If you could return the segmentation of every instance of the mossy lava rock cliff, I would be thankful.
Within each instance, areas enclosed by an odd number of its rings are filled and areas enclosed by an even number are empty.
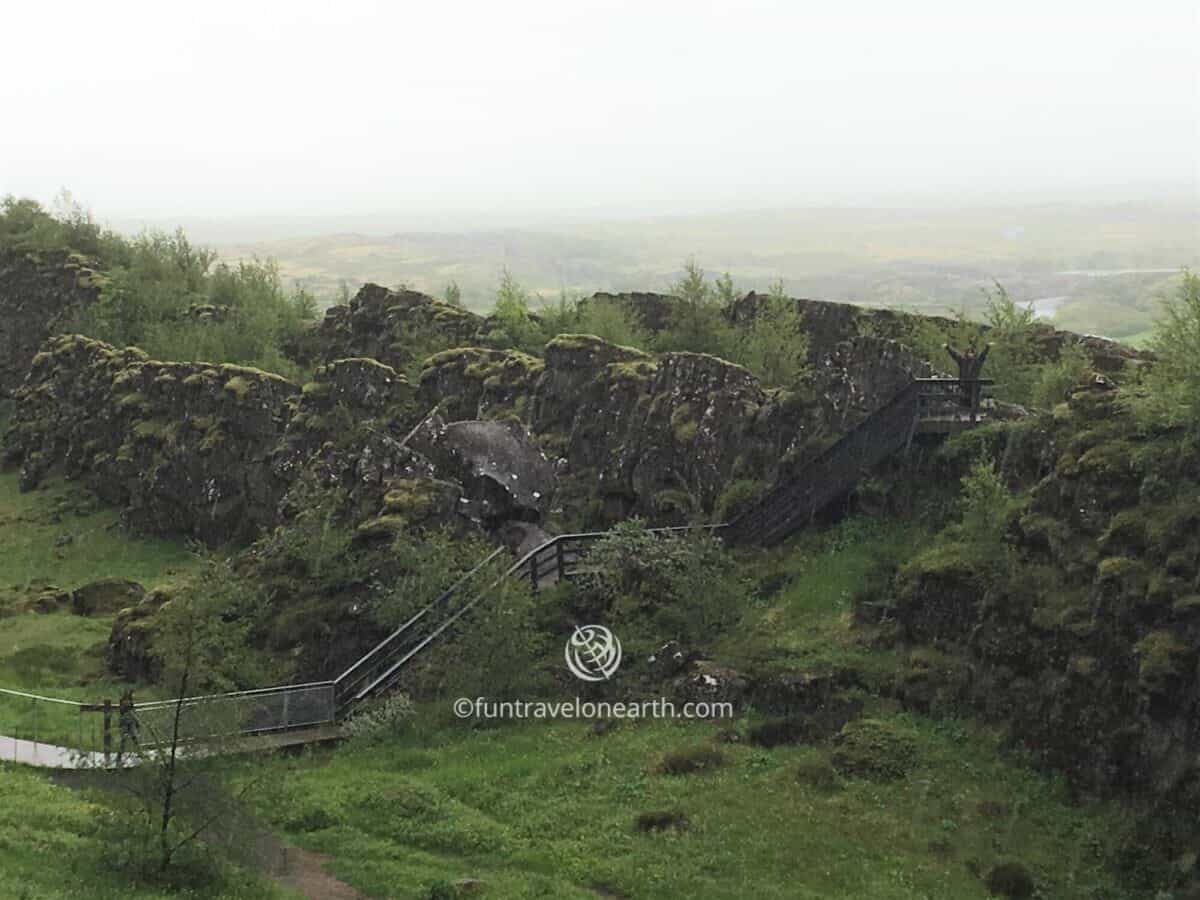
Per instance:
[[[874,370],[888,369],[891,377],[865,382],[841,361],[832,361],[807,394],[764,390],[756,378],[741,366],[704,354],[668,353],[657,356],[608,343],[592,335],[561,335],[546,344],[544,360],[518,352],[465,348],[445,351],[430,358],[421,373],[419,395],[422,406],[441,402],[448,418],[501,418],[525,425],[560,471],[559,508],[583,515],[586,525],[601,525],[636,513],[657,521],[680,521],[695,511],[714,512],[729,484],[741,480],[769,481],[789,455],[801,455],[841,424],[855,421],[891,397],[889,392],[921,370],[921,364],[902,351],[875,356]]]
[[[76,334],[52,338],[32,360],[4,445],[5,460],[21,466],[23,488],[34,488],[55,465],[126,508],[129,523],[148,530],[189,534],[212,543],[245,538],[279,521],[281,502],[303,472],[350,492],[357,519],[378,514],[392,479],[432,479],[460,484],[464,515],[497,527],[507,518],[549,523],[552,527],[601,526],[636,513],[662,523],[723,511],[731,484],[746,496],[865,416],[928,367],[896,342],[868,336],[842,341],[821,355],[809,383],[797,391],[767,390],[742,366],[694,352],[654,355],[585,335],[560,335],[545,346],[544,359],[516,351],[464,346],[426,356],[415,386],[397,369],[432,344],[474,339],[482,319],[429,297],[367,285],[347,307],[334,307],[310,339],[309,351],[324,362],[303,387],[268,373],[235,366],[151,360],[137,349],[118,349]],[[502,443],[529,444],[520,465],[473,463],[439,452],[433,437],[457,421],[496,420],[511,426]],[[540,472],[537,486],[526,491],[519,472],[531,465]],[[497,494],[497,471],[510,482]]]
[[[97,298],[103,279],[86,257],[65,251],[0,250],[0,399],[10,394],[24,379],[32,360],[47,337],[60,329],[73,312],[91,303]]]
[[[190,534],[214,543],[250,536],[257,525],[273,520],[282,486],[273,479],[267,460],[285,432],[289,401],[300,389],[282,377],[240,366],[154,361],[135,348],[121,350],[79,335],[63,335],[51,340],[33,360],[26,382],[15,392],[16,408],[4,441],[4,460],[21,465],[21,488],[35,488],[52,467],[61,464],[67,476],[81,478],[107,501],[123,506],[129,524],[147,531]]]
[[[1043,763],[1064,772],[1078,791],[1133,791],[1154,809],[1144,826],[1154,832],[1144,842],[1192,872],[1200,799],[1200,445],[1182,430],[1145,428],[1127,406],[1125,389],[1078,389],[1052,413],[972,435],[979,445],[992,444],[1004,475],[1021,492],[1008,515],[1002,544],[984,552],[960,536],[944,535],[900,570],[893,585],[892,612],[906,641],[955,649],[963,662],[901,674],[902,693],[919,684],[908,699],[922,707],[937,697],[967,697],[988,716],[1006,724],[1012,737]]]

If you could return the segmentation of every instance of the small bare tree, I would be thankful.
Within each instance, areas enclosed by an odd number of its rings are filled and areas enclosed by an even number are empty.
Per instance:
[[[227,839],[247,820],[243,801],[260,782],[239,732],[244,711],[236,700],[198,699],[197,695],[211,696],[237,688],[240,682],[257,679],[247,640],[259,597],[253,588],[235,575],[226,561],[206,560],[199,573],[159,610],[155,624],[154,650],[162,664],[161,683],[170,699],[134,707],[132,719],[122,712],[120,766],[113,779],[128,799],[123,834],[132,863],[163,875],[171,868],[180,852],[200,839],[236,847],[236,841]]]

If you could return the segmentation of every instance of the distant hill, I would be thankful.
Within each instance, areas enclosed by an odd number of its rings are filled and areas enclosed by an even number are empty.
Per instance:
[[[561,293],[663,289],[678,276],[684,259],[692,255],[710,273],[730,272],[740,289],[761,288],[782,277],[790,294],[933,313],[980,308],[983,288],[998,279],[1019,302],[1042,301],[1037,308],[1072,330],[1129,338],[1148,328],[1156,296],[1179,268],[1200,263],[1197,211],[1193,204],[1156,201],[1143,204],[1012,206],[927,209],[800,209],[532,226],[442,224],[435,228],[382,218],[184,222],[192,238],[214,245],[225,258],[274,257],[286,279],[298,281],[328,302],[369,282],[406,286],[441,296],[450,280],[459,284],[467,307],[489,308],[502,269],[506,266],[523,285],[551,300]]]

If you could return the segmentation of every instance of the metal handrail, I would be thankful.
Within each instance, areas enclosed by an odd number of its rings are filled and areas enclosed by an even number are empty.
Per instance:
[[[443,592],[433,601],[410,618],[333,680],[334,685],[339,685],[378,653],[382,652],[388,644],[397,638],[439,604],[450,597],[464,583],[503,552],[505,548],[501,547],[495,550]]]
[[[79,707],[89,705],[83,701],[76,701],[59,698],[54,698],[13,690],[0,688],[0,694],[38,701]]]
[[[594,542],[611,532],[605,531],[560,534],[535,547],[511,565],[504,573],[458,608],[430,633],[406,650],[400,650],[403,655],[396,659],[384,670],[352,694],[342,691],[339,714],[346,712],[356,704],[387,685],[397,672],[506,580],[527,570],[538,576],[537,560],[544,552],[564,543]],[[436,600],[390,635],[339,678],[360,666],[370,657],[392,645],[413,622],[454,593],[472,575],[497,556],[502,549],[494,552]],[[647,529],[649,533],[660,534],[696,530],[716,531],[727,527],[727,522],[692,526],[669,526]],[[559,571],[560,578],[567,573]]]
[[[200,695],[163,700],[149,701],[134,704],[134,709],[154,709],[174,706],[181,702],[187,704],[201,701],[206,702],[227,699],[286,692],[294,692],[331,686],[336,682],[332,680],[319,681],[297,684],[281,685],[208,695]]]
[[[404,646],[417,624],[450,601],[466,583],[505,551],[499,547],[368,651],[334,679],[134,704],[135,710],[157,710],[181,704],[191,706],[210,702],[330,688],[333,693],[333,720],[388,683],[401,668],[471,610],[506,579],[518,575],[529,578],[535,591],[543,577],[555,572],[560,578],[568,577],[566,563],[576,564],[585,547],[611,533],[605,530],[558,535],[527,552],[494,581],[457,608],[412,647]],[[796,508],[809,485],[799,478],[776,486],[754,506],[730,522],[687,526],[669,526],[647,529],[648,533],[661,534],[705,530],[715,533],[728,530],[740,538],[772,538],[802,511]],[[912,380],[891,399],[809,462],[810,467],[845,451],[866,430],[878,425],[888,415],[916,399],[916,417],[920,416],[920,400],[927,397],[942,399],[932,387],[988,386],[995,382],[991,379],[919,378]],[[89,709],[98,705],[0,688],[0,695]],[[554,551],[554,566],[543,573],[539,562],[548,551]],[[569,562],[565,553],[577,554]]]

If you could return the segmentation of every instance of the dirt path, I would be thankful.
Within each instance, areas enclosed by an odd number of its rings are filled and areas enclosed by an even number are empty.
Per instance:
[[[285,851],[285,871],[271,876],[280,884],[299,893],[309,900],[366,900],[366,896],[351,886],[333,876],[325,869],[325,865],[332,857],[295,847],[287,847]]]

